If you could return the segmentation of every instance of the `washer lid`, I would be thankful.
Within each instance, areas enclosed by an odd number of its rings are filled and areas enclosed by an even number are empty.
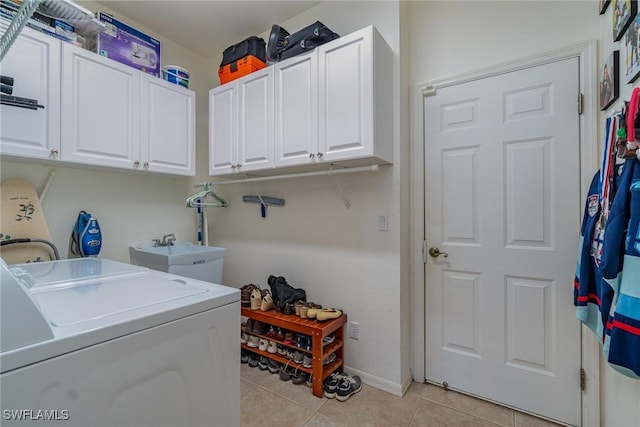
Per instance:
[[[83,258],[70,260],[12,266],[10,270],[16,278],[24,283],[43,318],[49,323],[55,338],[2,353],[2,372],[112,339],[239,301],[239,290],[149,269],[97,258]]]

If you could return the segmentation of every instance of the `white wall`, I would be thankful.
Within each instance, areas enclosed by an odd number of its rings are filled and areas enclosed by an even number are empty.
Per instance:
[[[394,98],[387,101],[394,104],[394,136],[393,141],[394,165],[382,167],[380,172],[340,176],[340,180],[351,205],[350,209],[345,208],[334,177],[320,177],[218,187],[218,191],[231,203],[231,207],[210,212],[210,237],[215,245],[229,248],[225,260],[223,283],[238,286],[253,282],[265,286],[269,274],[285,276],[293,285],[305,288],[309,300],[325,305],[342,308],[348,313],[349,319],[360,323],[360,340],[346,339],[345,363],[348,368],[360,373],[364,380],[398,394],[410,379],[408,323],[401,325],[401,302],[401,243],[400,239],[401,215],[401,160],[408,147],[401,147],[399,75],[399,3],[395,1],[375,2],[348,1],[344,2],[324,2],[306,12],[280,24],[291,33],[319,20],[341,36],[373,24],[395,52],[394,61]],[[264,195],[285,198],[285,207],[269,207],[266,220],[261,218],[258,205],[241,203],[242,194]],[[389,215],[389,232],[378,232],[376,224],[377,214]],[[267,40],[269,28],[261,36]],[[408,279],[404,288],[409,289]]]
[[[625,49],[618,43],[613,44],[611,34],[611,5],[605,16],[598,16],[598,1],[515,1],[503,2],[464,1],[430,2],[409,2],[410,30],[409,55],[410,79],[413,84],[475,70],[516,59],[557,49],[588,40],[598,40],[600,58],[615,48]],[[601,363],[601,421],[603,426],[636,426],[640,417],[640,382],[622,376]],[[630,85],[621,84],[621,99],[628,99],[631,89]]]
[[[89,211],[98,218],[103,234],[103,247],[101,253],[102,257],[128,262],[128,245],[145,242],[171,232],[175,233],[181,241],[195,241],[195,213],[184,205],[185,198],[197,191],[193,184],[208,180],[208,90],[217,78],[217,68],[212,66],[210,61],[123,17],[115,15],[129,24],[158,38],[162,44],[162,63],[180,65],[191,71],[190,88],[196,91],[196,108],[197,170],[199,175],[194,178],[157,176],[141,173],[124,173],[112,170],[83,169],[59,166],[54,163],[45,166],[31,163],[18,162],[2,158],[0,175],[2,180],[15,177],[22,177],[32,182],[38,192],[42,189],[50,171],[57,172],[42,206],[54,241],[62,256],[66,257],[71,229],[80,210]],[[91,1],[77,2],[93,11],[111,11]]]

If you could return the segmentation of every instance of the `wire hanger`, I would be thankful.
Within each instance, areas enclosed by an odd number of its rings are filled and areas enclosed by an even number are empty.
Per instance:
[[[197,186],[202,186],[206,189],[192,195],[186,199],[186,206],[191,208],[204,207],[228,207],[228,202],[218,195],[211,189],[212,185],[211,183],[204,183]],[[212,198],[217,202],[213,203],[206,202],[207,196]]]

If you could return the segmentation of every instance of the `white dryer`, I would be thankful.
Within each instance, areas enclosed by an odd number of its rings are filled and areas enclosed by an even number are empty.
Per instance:
[[[2,260],[0,324],[0,387],[1,425],[121,426],[236,426],[240,424],[240,348],[238,341],[240,318],[239,290],[144,268],[97,258],[79,259],[7,266]]]

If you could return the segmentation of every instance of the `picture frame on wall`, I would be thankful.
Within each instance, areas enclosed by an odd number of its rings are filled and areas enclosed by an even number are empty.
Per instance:
[[[612,0],[599,0],[599,14],[601,15],[605,13],[607,8],[611,1]]]
[[[600,106],[601,110],[605,110],[618,98],[619,94],[618,63],[619,65],[619,51],[617,50],[611,53],[600,69],[599,74],[599,92]]]
[[[624,47],[623,53],[624,57],[624,63],[621,72],[624,77],[624,81],[629,84],[635,81],[640,75],[640,14],[638,12],[632,20],[625,33],[622,39],[622,43]]]
[[[613,38],[614,41],[619,41],[623,36],[628,27],[631,23],[632,19],[637,15],[637,0],[613,0],[612,8],[612,16]]]

